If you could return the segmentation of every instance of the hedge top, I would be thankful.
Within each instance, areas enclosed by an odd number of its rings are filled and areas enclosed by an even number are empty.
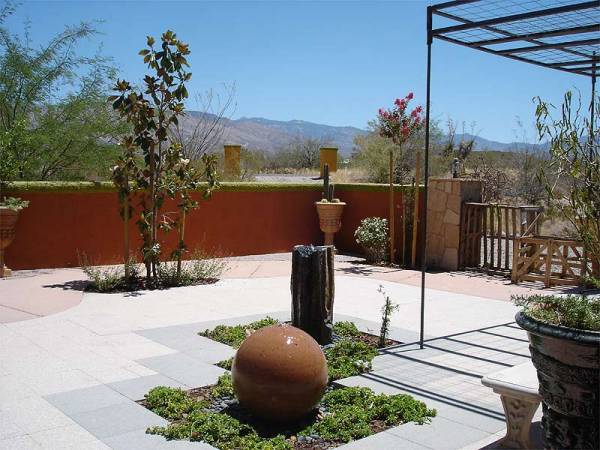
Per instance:
[[[2,196],[9,194],[29,193],[62,192],[70,193],[87,192],[117,192],[115,185],[111,182],[82,182],[46,181],[27,181],[25,182],[13,182],[6,187],[2,187],[0,194]],[[287,191],[320,191],[323,185],[319,183],[278,183],[256,182],[222,182],[219,190],[227,192],[241,191],[254,192]],[[335,186],[336,192],[345,191],[360,191],[383,192],[388,190],[389,186],[385,184],[361,183],[337,183]],[[410,189],[410,186],[402,185],[395,185],[395,191],[400,192]],[[201,186],[198,190],[203,190]]]

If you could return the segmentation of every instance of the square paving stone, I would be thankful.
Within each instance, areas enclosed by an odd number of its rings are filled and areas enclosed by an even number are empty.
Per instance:
[[[393,434],[388,431],[385,431],[356,441],[337,447],[341,450],[381,450],[385,449],[404,450],[429,450],[430,448],[402,438]]]
[[[121,403],[127,402],[129,400],[118,392],[104,385],[98,385],[93,387],[69,391],[50,395],[45,397],[48,402],[68,416],[75,414],[94,410]]]
[[[106,385],[128,398],[135,401],[143,399],[145,395],[153,388],[159,386],[163,386],[186,389],[186,386],[174,380],[163,375],[158,374],[143,377],[111,383]]]
[[[149,427],[154,426],[163,426],[167,425],[167,421],[140,405],[131,401],[114,405],[90,411],[78,413],[71,416],[72,419],[92,434],[101,440],[105,438],[118,435],[137,430],[144,430]]]
[[[428,424],[420,425],[413,423],[404,424],[398,427],[393,428],[387,431],[390,433],[421,445],[434,449],[438,449],[443,448],[448,450],[453,449],[459,449],[468,444],[481,440],[489,435],[487,432],[448,420],[442,417],[436,417]]]
[[[203,442],[194,442],[179,440],[175,440],[167,441],[163,436],[146,434],[144,430],[136,430],[134,431],[103,439],[104,443],[114,450],[182,450],[187,449],[208,450],[212,450],[215,448]]]
[[[214,384],[222,374],[227,373],[224,369],[198,360],[182,353],[177,353],[169,355],[144,359],[137,361],[141,364],[165,376],[181,383],[189,387],[199,387]]]

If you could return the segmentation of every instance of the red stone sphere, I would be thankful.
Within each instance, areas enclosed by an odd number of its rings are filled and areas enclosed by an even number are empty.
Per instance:
[[[290,325],[279,324],[270,326],[257,330],[244,341],[237,352],[232,365],[232,377],[235,394],[240,403],[254,414],[264,419],[280,422],[290,422],[301,418],[314,409],[323,395],[328,381],[327,363],[322,350],[316,341],[307,333]]]

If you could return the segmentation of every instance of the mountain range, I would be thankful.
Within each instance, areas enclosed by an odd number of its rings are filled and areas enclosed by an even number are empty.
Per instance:
[[[231,119],[223,118],[221,122],[224,128],[222,143],[234,143],[241,144],[250,149],[261,149],[271,152],[275,152],[284,147],[296,138],[311,138],[321,140],[325,143],[337,146],[342,155],[349,156],[353,148],[353,141],[356,136],[367,134],[367,130],[349,126],[334,126],[299,120],[281,121],[262,118],[251,118],[243,117],[238,119]],[[475,139],[475,150],[508,151],[519,149],[541,147],[540,145],[517,142],[505,143],[466,134],[456,134],[455,141]],[[204,115],[198,111],[189,111],[184,123],[184,130],[193,128]]]

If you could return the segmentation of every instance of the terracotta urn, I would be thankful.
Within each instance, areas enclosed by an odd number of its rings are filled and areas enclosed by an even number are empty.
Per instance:
[[[0,277],[7,277],[11,275],[11,270],[4,265],[4,251],[14,239],[16,232],[16,225],[19,214],[19,212],[5,207],[0,207]]]
[[[341,226],[341,219],[346,202],[330,202],[320,201],[315,203],[319,217],[320,229],[325,234],[324,245],[334,245],[334,234],[340,230]]]
[[[263,328],[250,335],[242,344],[237,352],[232,365],[232,377],[235,394],[240,403],[254,414],[264,419],[277,422],[290,422],[303,418],[315,408],[325,391],[328,379],[327,365],[325,357],[319,345],[308,333],[290,325],[280,324]]]

